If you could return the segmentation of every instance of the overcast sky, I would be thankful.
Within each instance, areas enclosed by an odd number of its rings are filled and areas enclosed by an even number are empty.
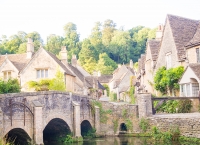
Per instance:
[[[142,25],[147,27],[154,28],[160,24],[164,24],[165,20],[167,14],[171,14],[185,17],[193,19],[200,20],[200,0],[183,0],[185,1],[177,0],[0,0],[0,35],[7,35],[8,37],[13,34],[15,34],[19,31],[24,31],[28,33],[35,31],[39,32],[43,40],[46,41],[46,37],[51,34],[55,34],[63,36],[63,26],[69,22],[74,22],[77,26],[77,30],[80,35],[81,39],[88,37],[95,22],[99,21],[103,23],[107,19],[111,19],[117,24],[117,28],[124,27],[125,30],[130,29],[135,26]]]

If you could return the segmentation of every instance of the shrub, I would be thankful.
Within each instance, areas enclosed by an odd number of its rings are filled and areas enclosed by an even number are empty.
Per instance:
[[[10,79],[7,81],[1,80],[0,78],[0,94],[9,93],[15,93],[20,92],[20,85],[17,79]]]
[[[192,105],[192,101],[188,99],[183,99],[185,100],[180,100],[177,107],[178,108],[178,112],[181,113],[187,113],[191,112]]]
[[[147,128],[148,128],[149,124],[148,120],[144,118],[141,118],[140,122],[139,123],[139,127],[143,130],[141,131],[146,132]]]

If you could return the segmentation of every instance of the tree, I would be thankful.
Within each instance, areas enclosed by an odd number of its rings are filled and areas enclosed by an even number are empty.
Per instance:
[[[99,55],[99,58],[96,69],[97,70],[101,72],[101,74],[110,74],[117,68],[117,64],[105,53],[103,53]]]
[[[68,59],[70,62],[73,54],[78,55],[78,54],[80,51],[79,38],[79,34],[77,32],[77,28],[75,24],[71,22],[67,23],[64,27],[64,31],[65,35],[64,39],[63,44],[64,45],[67,47],[68,53]]]
[[[114,20],[107,19],[109,20],[105,20],[103,25],[102,36],[102,41],[104,45],[104,46],[108,47],[111,41],[114,34],[114,32],[116,29],[115,30],[116,24],[112,21]]]
[[[0,78],[0,94],[11,93],[15,93],[20,92],[20,85],[17,79],[10,79],[7,81],[1,80]]]
[[[35,31],[34,32],[28,33],[26,36],[26,38],[32,38],[34,46],[34,51],[36,51],[41,47],[39,46],[43,46],[43,41],[39,33]]]
[[[46,49],[54,54],[57,54],[58,55],[61,49],[62,43],[64,39],[63,37],[55,35],[56,34],[52,34],[48,36],[47,39],[47,43],[45,47],[46,47]]]

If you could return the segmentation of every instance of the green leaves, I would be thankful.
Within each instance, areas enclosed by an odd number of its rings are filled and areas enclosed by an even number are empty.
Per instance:
[[[160,91],[163,94],[167,94],[167,90],[168,91],[172,92],[172,90],[176,90],[179,89],[179,85],[178,82],[182,75],[184,71],[184,67],[182,66],[178,66],[180,67],[173,68],[166,70],[166,67],[162,67],[157,70],[159,71],[157,71],[155,76],[154,79],[155,86],[154,86],[156,90]]]
[[[0,94],[11,93],[15,93],[20,92],[20,88],[21,90],[19,83],[17,79],[10,79],[7,81],[1,80],[0,78]]]

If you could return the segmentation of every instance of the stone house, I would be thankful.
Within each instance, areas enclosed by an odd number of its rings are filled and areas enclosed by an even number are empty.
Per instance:
[[[194,61],[192,61],[194,53],[193,52],[195,48],[190,49],[186,49],[189,48],[198,38],[198,31],[199,21],[197,20],[193,20],[186,18],[178,16],[171,15],[167,15],[166,19],[165,24],[164,26],[159,26],[157,31],[156,34],[156,39],[147,41],[146,52],[146,59],[145,66],[144,81],[140,81],[140,87],[145,86],[144,92],[145,91],[147,91],[151,93],[156,94],[157,92],[153,90],[153,78],[156,72],[160,67],[165,66],[167,69],[182,66],[186,67],[190,62],[194,63]],[[152,50],[154,50],[154,55],[152,54]]]
[[[67,91],[69,91],[80,94],[84,94],[86,95],[90,93],[89,89],[93,88],[93,84],[90,84],[89,80],[87,80],[87,76],[92,76],[84,70],[77,62],[76,56],[73,56],[72,59],[71,64],[67,62],[67,52],[66,47],[62,47],[61,51],[60,52],[60,56],[61,58],[59,59],[53,54],[47,51],[41,47],[37,52],[34,52],[34,48],[33,44],[32,39],[28,38],[27,49],[27,53],[22,54],[18,54],[0,55],[0,78],[6,80],[10,78],[17,78],[19,81],[22,89],[20,90],[24,91],[28,91],[27,82],[32,81],[38,81],[41,79],[50,79],[54,78],[57,71],[60,70],[64,75],[66,90]]]
[[[110,92],[116,93],[117,95],[117,100],[119,100],[130,101],[127,93],[129,91],[130,87],[131,77],[134,77],[135,76],[135,72],[133,68],[133,63],[131,59],[130,61],[130,66],[127,66],[123,64],[124,65],[119,65],[117,69],[113,72],[113,76],[109,83]]]

